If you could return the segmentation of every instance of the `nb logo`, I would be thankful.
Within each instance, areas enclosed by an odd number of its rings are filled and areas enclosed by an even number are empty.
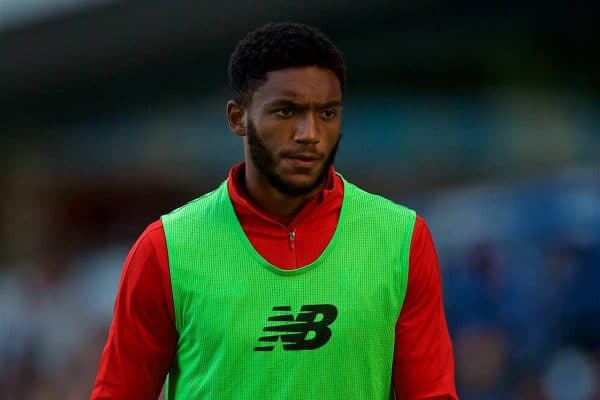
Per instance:
[[[271,309],[275,312],[288,312],[283,314],[279,313],[268,318],[268,321],[275,322],[287,322],[289,323],[273,326],[267,326],[263,328],[263,332],[276,332],[276,334],[267,336],[263,336],[258,339],[261,342],[265,342],[274,343],[281,339],[284,350],[311,350],[316,349],[326,344],[330,338],[332,334],[331,330],[328,326],[336,320],[338,311],[335,306],[328,304],[318,304],[316,305],[302,305],[301,311],[295,319],[290,306],[276,306]],[[273,351],[274,345],[267,346],[256,346],[253,351]],[[311,335],[310,339],[306,339]]]

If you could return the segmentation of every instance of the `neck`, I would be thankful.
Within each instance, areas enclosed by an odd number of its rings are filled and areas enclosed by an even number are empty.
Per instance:
[[[321,191],[325,183],[323,183],[307,194],[299,196],[294,196],[282,193],[278,190],[269,184],[268,180],[257,170],[252,168],[247,162],[243,179],[243,183],[247,193],[254,203],[269,214],[276,217],[285,219],[289,222],[310,200]]]

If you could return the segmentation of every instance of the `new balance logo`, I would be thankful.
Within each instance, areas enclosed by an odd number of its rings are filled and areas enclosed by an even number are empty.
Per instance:
[[[263,327],[263,332],[278,332],[278,334],[260,337],[258,341],[273,343],[281,339],[284,350],[312,350],[321,347],[327,343],[332,335],[332,331],[328,326],[336,320],[338,311],[335,306],[328,304],[318,304],[316,305],[303,305],[300,312],[295,319],[290,306],[275,306],[272,310],[277,314],[268,318],[268,321],[275,322],[288,322],[290,323],[280,325]],[[256,346],[253,351],[273,351],[275,346],[271,345],[268,346]],[[310,334],[311,338],[307,339]],[[280,312],[287,312],[283,314]]]

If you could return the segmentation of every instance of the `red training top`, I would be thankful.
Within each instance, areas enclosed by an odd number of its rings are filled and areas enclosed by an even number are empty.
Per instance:
[[[114,309],[114,315],[91,396],[93,400],[117,399],[138,400],[157,399],[175,354],[178,337],[176,330],[166,243],[162,222],[158,220],[148,226],[135,243],[125,260]],[[410,400],[457,399],[455,386],[453,354],[443,308],[440,275],[436,253],[430,233],[423,219],[417,216],[410,247],[408,285],[405,300],[396,325],[393,371],[393,384],[397,399]],[[245,192],[244,177],[244,164],[239,164],[229,171],[228,190],[238,218],[251,243],[266,260],[283,269],[294,269],[308,264],[317,259],[332,237],[336,227],[343,196],[343,183],[331,167],[325,187],[286,225],[258,208]],[[295,235],[292,243],[289,233],[293,231]]]

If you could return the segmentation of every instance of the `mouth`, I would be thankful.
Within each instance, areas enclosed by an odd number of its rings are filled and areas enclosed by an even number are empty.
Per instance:
[[[319,155],[312,153],[300,153],[296,154],[291,154],[284,156],[284,160],[292,165],[297,168],[308,169],[313,167],[318,164],[321,158]]]

